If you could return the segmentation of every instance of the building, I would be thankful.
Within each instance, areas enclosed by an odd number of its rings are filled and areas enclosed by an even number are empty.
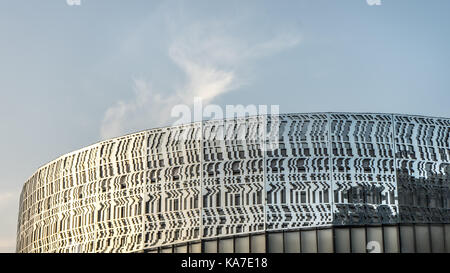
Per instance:
[[[153,129],[104,141],[62,156],[37,170],[24,185],[20,200],[17,241],[17,252],[450,252],[450,119],[392,114],[334,113],[310,113],[250,117],[225,120],[206,121],[179,126]]]

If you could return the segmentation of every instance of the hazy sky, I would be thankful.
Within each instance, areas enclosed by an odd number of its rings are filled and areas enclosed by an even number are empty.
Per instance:
[[[450,0],[381,0],[381,6],[369,6],[365,0],[298,0],[286,1],[238,0],[143,1],[81,0],[80,6],[70,6],[63,0],[32,1],[18,0],[0,0],[0,149],[2,154],[0,161],[0,251],[14,251],[19,193],[24,182],[38,167],[63,154],[103,139],[170,123],[169,115],[172,105],[191,104],[196,96],[204,97],[204,102],[218,104],[254,104],[279,105],[282,112],[349,111],[403,113],[450,117]]]

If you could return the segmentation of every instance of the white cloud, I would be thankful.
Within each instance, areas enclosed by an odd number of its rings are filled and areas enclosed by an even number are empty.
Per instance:
[[[168,90],[154,90],[151,86],[151,80],[139,79],[134,79],[134,93],[128,101],[118,101],[106,110],[101,127],[101,137],[105,139],[152,127],[167,125],[174,118],[170,116],[172,106],[181,104],[191,106],[196,96],[202,98],[204,104],[210,103],[219,96],[236,89],[247,82],[239,74],[240,69],[250,64],[252,60],[264,57],[298,45],[300,37],[295,33],[285,33],[259,43],[253,43],[222,33],[216,24],[203,23],[189,26],[182,28],[181,32],[176,33],[168,49],[168,55],[170,59],[185,75],[185,81],[180,84],[178,88],[174,87]]]
[[[290,33],[283,33],[278,36],[274,38],[256,45],[248,51],[249,57],[261,57],[273,54],[287,49],[293,47],[297,46],[300,42],[300,36]]]

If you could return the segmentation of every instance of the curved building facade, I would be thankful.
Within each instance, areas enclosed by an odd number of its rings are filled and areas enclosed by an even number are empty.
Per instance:
[[[338,113],[312,113],[308,114],[289,114],[206,121],[171,127],[153,129],[101,142],[62,156],[37,170],[24,185],[20,199],[17,239],[17,252],[372,252],[450,252],[450,119],[392,114]]]

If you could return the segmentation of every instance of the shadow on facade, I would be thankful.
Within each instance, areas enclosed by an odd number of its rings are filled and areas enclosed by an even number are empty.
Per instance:
[[[333,214],[333,225],[366,225],[408,223],[450,223],[450,164],[443,163],[445,165],[441,174],[435,172],[425,165],[424,170],[427,176],[418,178],[415,176],[411,175],[411,170],[407,168],[402,168],[398,169],[396,174],[398,195],[397,200],[398,206],[387,205],[384,203],[389,202],[390,192],[385,192],[383,187],[362,185],[353,186],[346,190],[339,193],[346,196],[347,203],[339,204],[335,204],[335,210]]]

